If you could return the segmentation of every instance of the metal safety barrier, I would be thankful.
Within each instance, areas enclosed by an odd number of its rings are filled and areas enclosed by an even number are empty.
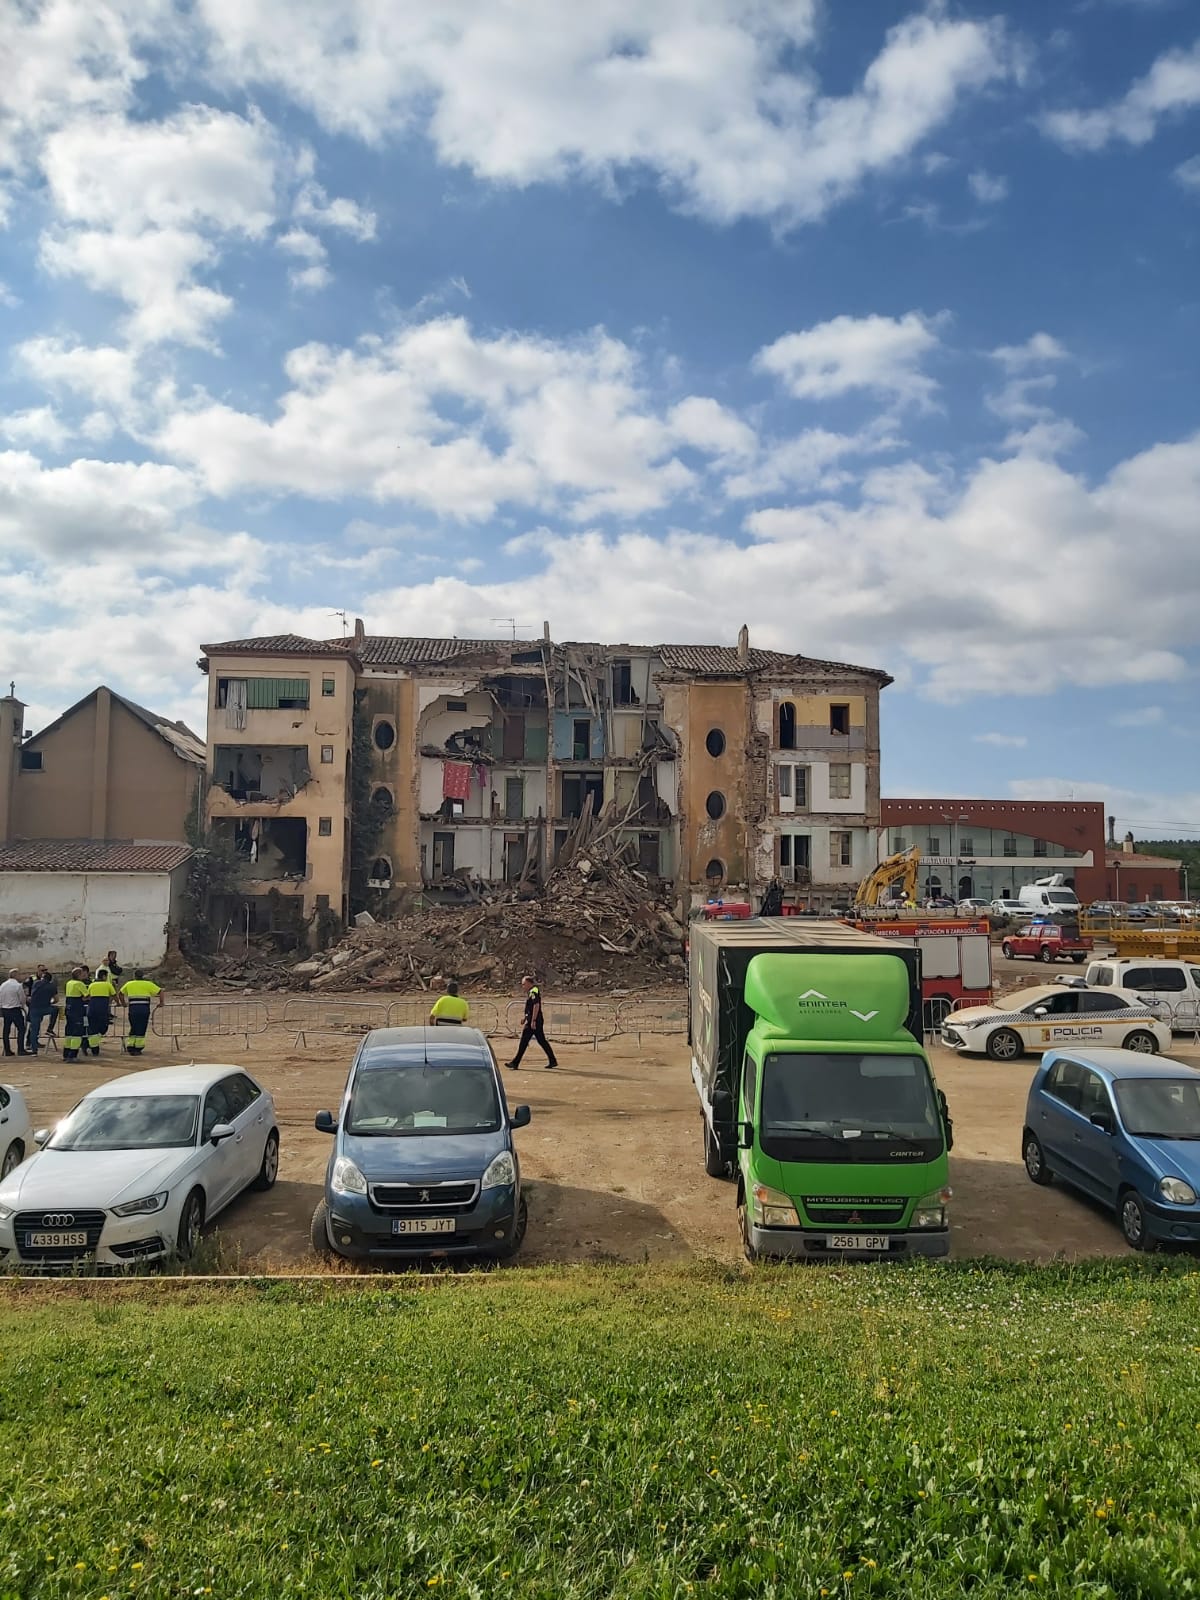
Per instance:
[[[255,1001],[195,1001],[169,1001],[151,1013],[151,1029],[158,1037],[171,1037],[175,1051],[180,1051],[180,1039],[204,1039],[242,1036],[248,1050],[250,1036],[265,1033],[269,1025],[269,1015],[265,1004]]]
[[[616,1009],[616,1030],[618,1034],[670,1034],[686,1032],[688,1017],[688,999],[684,996],[676,999],[632,998],[620,1001]]]
[[[407,1026],[418,1026],[427,1022],[432,1006],[438,997],[437,993],[431,992],[423,995],[408,997],[392,1002],[388,1008],[387,1025],[392,1027]],[[469,1004],[469,1013],[467,1025],[478,1029],[488,1036],[493,1036],[499,1031],[500,1017],[497,1005],[491,1001],[470,999]]]
[[[614,1037],[618,1031],[617,1006],[613,1001],[568,1001],[543,1001],[543,1016],[545,1031],[551,1044],[568,1044],[597,1043]],[[524,1001],[515,999],[507,1005],[505,1017],[505,1035],[518,1037],[523,1029]]]
[[[281,1023],[290,1030],[295,1029],[295,1046],[307,1048],[308,1036],[344,1038],[360,1037],[373,1029],[388,1025],[389,1009],[387,1002],[366,1002],[311,998],[287,1000]]]
[[[1200,1003],[1189,1001],[1174,1005],[1166,1004],[1162,1008],[1164,1013],[1163,1020],[1169,1019],[1173,1035],[1177,1034],[1190,1041],[1193,1045],[1200,1044]]]

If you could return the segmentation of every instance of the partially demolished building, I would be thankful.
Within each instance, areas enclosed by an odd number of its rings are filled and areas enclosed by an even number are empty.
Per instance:
[[[537,886],[580,838],[599,839],[645,873],[674,884],[680,911],[714,891],[755,895],[776,877],[819,908],[839,900],[873,862],[879,815],[878,691],[892,680],[882,671],[751,648],[745,628],[736,646],[608,645],[541,640],[467,640],[368,635],[360,622],[351,638],[321,642],[288,635],[204,645],[200,668],[209,674],[210,821],[238,853],[245,901],[254,925],[268,926],[285,909],[308,918],[324,908],[346,918],[354,900],[386,915],[406,889],[459,894],[486,884]]]

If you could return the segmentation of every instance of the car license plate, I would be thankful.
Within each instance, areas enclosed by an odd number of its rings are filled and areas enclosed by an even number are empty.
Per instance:
[[[826,1237],[826,1247],[831,1250],[856,1251],[889,1251],[889,1239],[885,1234],[852,1234],[831,1234]]]
[[[38,1231],[25,1234],[25,1245],[26,1249],[87,1247],[87,1234],[83,1231],[56,1232]]]
[[[431,1234],[454,1233],[456,1227],[455,1218],[422,1218],[418,1219],[393,1219],[392,1229],[393,1235]]]

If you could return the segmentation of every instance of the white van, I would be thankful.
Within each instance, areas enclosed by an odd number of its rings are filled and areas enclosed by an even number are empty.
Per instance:
[[[1170,1019],[1177,1032],[1193,1032],[1200,1024],[1200,964],[1179,959],[1149,958],[1112,958],[1090,962],[1084,980],[1089,987],[1116,987],[1132,991],[1144,997],[1164,1020]]]
[[[1067,913],[1079,914],[1080,903],[1073,889],[1066,887],[1063,874],[1056,874],[1027,885],[1022,885],[1018,891],[1018,900],[1024,912]]]

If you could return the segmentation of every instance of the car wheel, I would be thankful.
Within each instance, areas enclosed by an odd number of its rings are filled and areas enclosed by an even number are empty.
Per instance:
[[[197,1188],[189,1193],[182,1208],[177,1237],[176,1253],[181,1260],[189,1260],[195,1252],[203,1225],[205,1205],[203,1192]]]
[[[1123,1235],[1130,1248],[1141,1251],[1152,1251],[1158,1247],[1150,1233],[1143,1204],[1136,1191],[1131,1189],[1123,1192],[1118,1203],[1118,1217]]]
[[[1007,1028],[1000,1028],[989,1036],[986,1046],[986,1053],[989,1058],[1000,1061],[1012,1061],[1023,1055],[1024,1047],[1021,1038],[1014,1030]]]
[[[1011,944],[1005,940],[1001,947],[1002,954],[1005,959],[1013,959],[1013,953]]]
[[[24,1148],[22,1142],[15,1139],[9,1146],[4,1155],[3,1161],[0,1165],[0,1181],[4,1180],[15,1170],[22,1160],[24,1155]]]
[[[272,1129],[267,1138],[259,1171],[251,1186],[258,1191],[267,1191],[273,1187],[277,1179],[279,1162],[279,1135],[277,1129]]]
[[[326,1201],[322,1199],[315,1208],[310,1225],[310,1243],[315,1253],[327,1260],[331,1260],[335,1253],[329,1237],[327,1222],[328,1216]]]
[[[1085,954],[1076,954],[1071,957],[1073,963],[1078,965],[1083,964],[1086,958]]]
[[[718,1144],[713,1134],[707,1118],[702,1111],[702,1123],[705,1172],[711,1177],[720,1178],[726,1175],[726,1165],[721,1156]]]
[[[737,1209],[743,1252],[746,1260],[751,1263],[759,1261],[759,1252],[753,1244],[750,1235],[749,1213],[745,1195],[743,1190],[739,1188]]]
[[[938,1032],[954,1006],[951,998],[947,996],[934,996],[924,1002],[923,1009],[923,1023],[926,1032]]]
[[[1132,1032],[1126,1037],[1123,1043],[1124,1048],[1131,1051],[1150,1055],[1158,1053],[1159,1046],[1155,1036],[1147,1030],[1138,1029]]]
[[[1040,1186],[1049,1186],[1053,1181],[1053,1174],[1046,1162],[1043,1148],[1035,1135],[1027,1130],[1024,1138],[1022,1154],[1026,1172],[1031,1181]]]
[[[521,1249],[526,1234],[528,1221],[528,1208],[525,1193],[521,1193],[514,1232],[511,1239],[492,1253],[492,1260],[505,1261],[513,1259]]]
[[[1038,956],[1043,964],[1052,964],[1056,959],[1053,951],[1049,945],[1043,945]]]

